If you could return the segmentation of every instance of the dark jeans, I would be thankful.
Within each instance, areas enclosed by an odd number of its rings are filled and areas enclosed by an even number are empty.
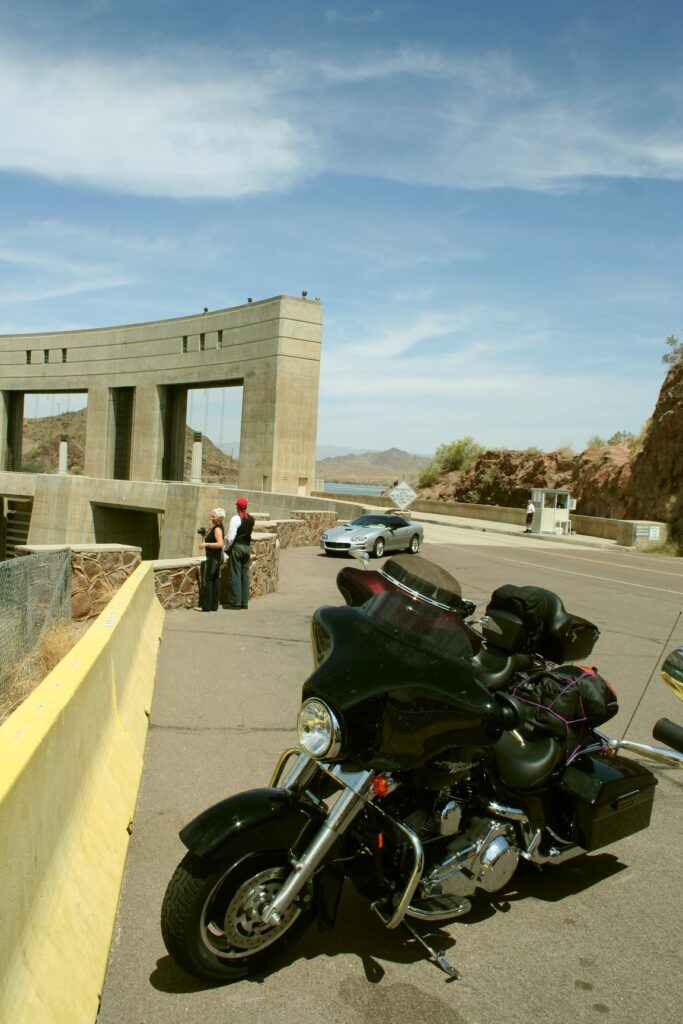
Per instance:
[[[247,607],[249,596],[249,575],[250,545],[234,543],[230,550],[230,602],[233,607]]]
[[[203,576],[201,598],[201,606],[204,611],[217,611],[219,602],[221,558],[207,557],[203,565]]]

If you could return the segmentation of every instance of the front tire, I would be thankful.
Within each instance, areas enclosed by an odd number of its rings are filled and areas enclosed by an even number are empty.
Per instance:
[[[419,550],[420,543],[418,534],[414,534],[411,538],[408,546],[407,551],[412,554],[417,554]]]
[[[385,548],[385,543],[384,539],[380,537],[375,542],[373,550],[373,556],[377,558],[381,558],[384,554]]]
[[[248,855],[236,860],[232,857],[229,845],[220,860],[205,859],[189,852],[179,865],[169,883],[162,906],[161,929],[166,948],[178,965],[192,975],[213,981],[234,981],[262,967],[267,958],[294,942],[311,922],[315,912],[315,884],[310,883],[283,916],[280,924],[266,924],[261,919],[259,911],[273,899],[292,870],[287,851],[282,850]]]

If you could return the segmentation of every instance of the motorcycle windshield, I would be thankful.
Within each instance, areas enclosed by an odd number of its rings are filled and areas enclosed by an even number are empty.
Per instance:
[[[342,747],[339,757],[385,770],[401,770],[414,767],[453,747],[476,747],[492,745],[502,733],[502,714],[493,697],[475,678],[467,627],[459,618],[399,592],[382,592],[369,599],[362,607],[322,608],[315,613],[312,626],[312,639],[317,667],[304,685],[303,698],[319,697],[331,706],[342,726]]]
[[[459,620],[449,615],[444,615],[440,607],[420,601],[412,601],[401,593],[388,591],[377,594],[366,603],[364,609],[368,622],[387,636],[423,653],[440,659],[453,660],[472,659],[473,652],[468,633]]]
[[[457,579],[445,569],[418,555],[400,555],[388,560],[379,572],[400,589],[416,595],[439,606],[458,612],[462,604],[462,589]]]

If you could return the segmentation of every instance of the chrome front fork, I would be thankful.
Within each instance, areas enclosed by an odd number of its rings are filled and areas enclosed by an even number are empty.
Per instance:
[[[372,783],[375,777],[375,771],[344,772],[337,766],[331,769],[293,748],[283,754],[274,772],[271,784],[290,790],[302,791],[318,770],[323,770],[337,781],[343,789],[328,814],[327,818],[300,859],[292,864],[292,871],[275,898],[262,912],[262,921],[277,925],[291,905],[316,872],[340,835],[347,829],[366,803],[372,798]],[[293,764],[283,773],[285,763],[296,754]]]

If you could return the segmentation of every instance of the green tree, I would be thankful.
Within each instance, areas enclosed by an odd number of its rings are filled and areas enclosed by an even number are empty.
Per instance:
[[[628,447],[635,443],[636,437],[632,432],[626,431],[617,431],[608,439],[607,444],[610,445],[620,445]]]
[[[677,363],[683,361],[683,343],[681,343],[679,338],[673,335],[669,335],[666,340],[666,344],[671,347],[671,351],[666,353],[662,357],[662,362],[667,365],[672,365]]]
[[[440,466],[442,472],[448,472],[467,469],[484,450],[483,446],[479,445],[471,435],[466,436],[448,444],[441,444],[435,451],[435,460]]]
[[[607,443],[604,438],[596,434],[589,437],[587,443],[587,448],[599,447],[603,447]]]

